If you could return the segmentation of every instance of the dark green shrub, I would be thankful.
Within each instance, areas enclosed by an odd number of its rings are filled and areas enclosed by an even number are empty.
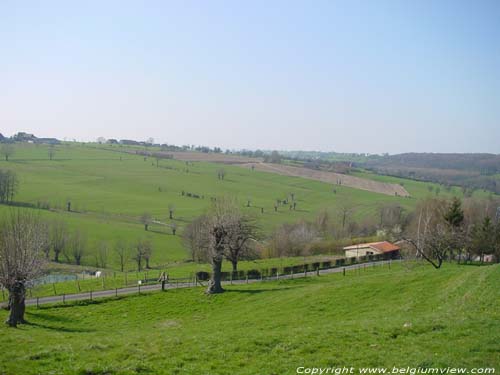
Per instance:
[[[332,264],[331,261],[324,261],[326,262],[322,262],[322,269],[327,269],[331,268]]]
[[[299,273],[304,272],[304,265],[296,265],[292,267],[293,271],[293,273]]]
[[[249,270],[247,271],[247,275],[249,279],[259,279],[261,276],[261,272],[259,270],[253,269],[254,270]]]
[[[196,271],[196,276],[199,281],[206,281],[210,279],[210,273],[208,272],[202,271],[198,271],[197,273]]]

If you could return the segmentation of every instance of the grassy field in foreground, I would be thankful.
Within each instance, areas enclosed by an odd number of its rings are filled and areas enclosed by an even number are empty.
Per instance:
[[[361,220],[375,216],[379,207],[384,204],[397,203],[408,211],[414,208],[417,200],[428,195],[427,184],[418,182],[391,178],[392,183],[404,183],[412,198],[394,197],[336,185],[336,195],[330,184],[305,179],[249,170],[241,167],[200,162],[189,163],[173,160],[160,160],[157,168],[155,159],[121,152],[118,146],[115,151],[105,150],[94,145],[66,144],[56,146],[54,160],[48,160],[48,146],[28,144],[15,144],[15,154],[8,161],[0,160],[0,169],[9,169],[16,172],[21,184],[15,201],[27,205],[50,207],[50,210],[37,210],[48,219],[59,218],[67,223],[71,230],[79,229],[88,236],[87,251],[82,261],[85,266],[95,266],[96,247],[100,241],[106,241],[111,249],[119,238],[132,244],[142,238],[148,238],[152,242],[154,250],[151,260],[152,267],[163,267],[172,262],[179,263],[188,258],[178,235],[173,236],[168,226],[152,225],[147,233],[139,219],[144,212],[149,212],[160,221],[168,225],[175,223],[179,229],[179,235],[188,222],[205,211],[210,204],[210,198],[226,194],[237,196],[244,211],[256,217],[264,233],[269,233],[277,224],[305,219],[313,220],[321,210],[328,210],[333,220],[340,220],[339,208],[346,204],[353,209],[352,220]],[[285,199],[293,191],[298,203],[296,212],[284,206],[274,213],[274,204],[277,198]],[[118,259],[114,251],[109,251],[106,267],[101,268],[118,269]],[[168,204],[175,204],[174,220],[168,220]],[[227,171],[224,181],[217,179],[217,171],[222,167]],[[182,191],[193,193],[203,197],[199,199],[182,196]],[[126,269],[133,270],[135,266],[129,253]],[[65,212],[67,200],[71,201],[73,212]],[[0,204],[0,215],[5,214],[10,208]],[[367,178],[383,178],[366,173]],[[246,207],[247,199],[251,199],[251,207]]]
[[[445,264],[443,269],[436,270],[426,265],[404,265],[370,268],[360,273],[350,272],[344,277],[340,274],[285,281],[232,286],[223,295],[205,296],[201,288],[163,292],[70,305],[26,309],[30,324],[16,329],[0,327],[0,373],[11,374],[231,374],[295,374],[298,366],[322,367],[327,366],[470,367],[500,367],[500,266],[461,266]],[[0,311],[0,319],[5,319],[7,311]]]

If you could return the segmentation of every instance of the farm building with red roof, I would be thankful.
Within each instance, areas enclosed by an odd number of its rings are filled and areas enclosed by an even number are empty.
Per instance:
[[[393,258],[398,257],[400,252],[400,247],[397,246],[387,241],[378,242],[366,243],[348,246],[343,248],[346,257],[358,257],[362,256],[371,255],[385,254]]]

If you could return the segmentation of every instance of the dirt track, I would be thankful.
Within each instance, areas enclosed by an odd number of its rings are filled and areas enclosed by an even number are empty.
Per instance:
[[[242,165],[242,166],[250,169],[253,165],[256,170],[279,174],[282,175],[306,178],[328,183],[341,185],[393,196],[401,196],[406,197],[410,195],[403,186],[395,184],[385,183],[363,178],[348,175],[322,171],[305,168],[290,166],[276,164],[262,163],[247,163]]]

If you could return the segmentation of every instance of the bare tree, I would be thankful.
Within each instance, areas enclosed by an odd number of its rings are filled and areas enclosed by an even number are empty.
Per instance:
[[[247,227],[247,221],[241,212],[235,200],[227,197],[216,199],[210,211],[202,225],[200,234],[201,238],[205,238],[207,242],[207,257],[212,267],[212,273],[206,293],[211,294],[224,292],[221,283],[221,272],[223,259],[231,255],[231,250],[236,251],[241,251],[246,242],[252,238],[254,232]]]
[[[150,213],[147,212],[143,214],[140,219],[141,223],[143,223],[146,231],[148,231],[148,228],[149,226],[152,222],[152,217]]]
[[[4,156],[5,160],[5,161],[9,161],[9,157],[13,155],[15,151],[15,149],[13,145],[9,143],[3,143],[0,148],[0,153]]]
[[[69,249],[70,253],[74,260],[76,265],[81,265],[82,258],[86,251],[86,247],[87,241],[86,237],[78,230],[73,233],[73,234],[70,238]]]
[[[6,322],[9,326],[15,327],[20,323],[25,323],[24,315],[25,309],[25,296],[28,283],[40,274],[44,263],[42,250],[47,241],[47,237],[46,226],[42,224],[38,217],[30,213],[21,211],[10,212],[9,217],[3,221],[1,228],[0,251],[0,284],[8,290],[9,294],[9,304],[10,312],[9,317]]]
[[[50,251],[52,247],[52,244],[50,240],[50,227],[48,223],[47,222],[43,222],[41,225],[43,226],[43,230],[47,235],[47,241],[44,242],[42,249],[42,251],[44,255],[45,260],[47,260],[48,261],[50,257]]]
[[[119,259],[121,273],[122,271],[123,273],[126,262],[128,250],[128,247],[126,243],[123,239],[119,239],[115,244],[114,249],[115,253],[117,254]]]
[[[341,223],[342,229],[345,229],[347,223],[348,225],[350,218],[350,217],[353,212],[353,208],[348,204],[342,204],[340,208]]]
[[[54,254],[54,261],[59,263],[59,257],[66,247],[68,243],[68,235],[67,226],[65,222],[61,220],[56,220],[51,223],[50,230],[50,241]]]
[[[287,223],[275,229],[271,236],[269,243],[272,257],[293,256],[298,256],[307,255],[307,245],[309,244],[318,238],[318,233],[314,225],[302,220],[292,225]]]
[[[149,263],[152,253],[152,246],[149,240],[140,240],[136,242],[135,247],[135,252],[134,259],[137,263],[138,271],[142,270],[143,261],[147,262],[146,263],[146,268],[149,268]]]
[[[96,267],[99,267],[106,268],[109,250],[109,246],[107,242],[105,241],[100,241],[97,246],[97,251],[95,254],[95,261]]]
[[[258,234],[258,228],[254,220],[248,216],[240,215],[235,217],[235,220],[228,227],[228,236],[225,255],[226,259],[231,262],[233,274],[237,272],[237,265],[239,260],[246,257],[251,257],[253,248],[251,246],[253,242],[257,240]]]
[[[142,245],[142,241],[140,240],[138,241],[137,241],[134,247],[135,253],[133,259],[136,261],[137,265],[137,270],[140,271],[142,270],[142,262],[144,258],[144,249]]]
[[[16,173],[12,171],[8,170],[4,171],[5,170],[0,170],[0,203],[12,203],[14,196],[17,191],[19,185]]]
[[[465,233],[462,228],[463,216],[460,205],[455,201],[450,205],[445,201],[434,198],[430,198],[418,204],[417,213],[410,228],[410,235],[405,238],[406,242],[412,246],[418,255],[430,263],[438,270],[446,258],[452,256],[454,250],[458,248],[463,247],[467,240]]]
[[[183,245],[188,249],[190,256],[193,262],[209,261],[208,260],[207,256],[208,252],[208,246],[209,240],[207,236],[207,232],[205,226],[208,225],[208,219],[206,215],[203,215],[196,218],[184,228],[182,235]]]
[[[143,257],[146,263],[146,269],[149,269],[150,267],[150,260],[153,252],[153,248],[151,243],[149,240],[145,240],[142,242],[143,250]]]
[[[319,231],[325,236],[328,232],[329,227],[330,223],[330,217],[327,210],[326,209],[321,211],[318,215],[316,219],[316,224],[318,228]]]
[[[217,173],[219,181],[220,180],[224,180],[226,173],[225,169],[221,168],[219,169],[218,169]]]
[[[171,202],[168,206],[169,215],[169,219],[171,220],[173,219],[173,215],[176,209],[175,205],[172,203]]]

